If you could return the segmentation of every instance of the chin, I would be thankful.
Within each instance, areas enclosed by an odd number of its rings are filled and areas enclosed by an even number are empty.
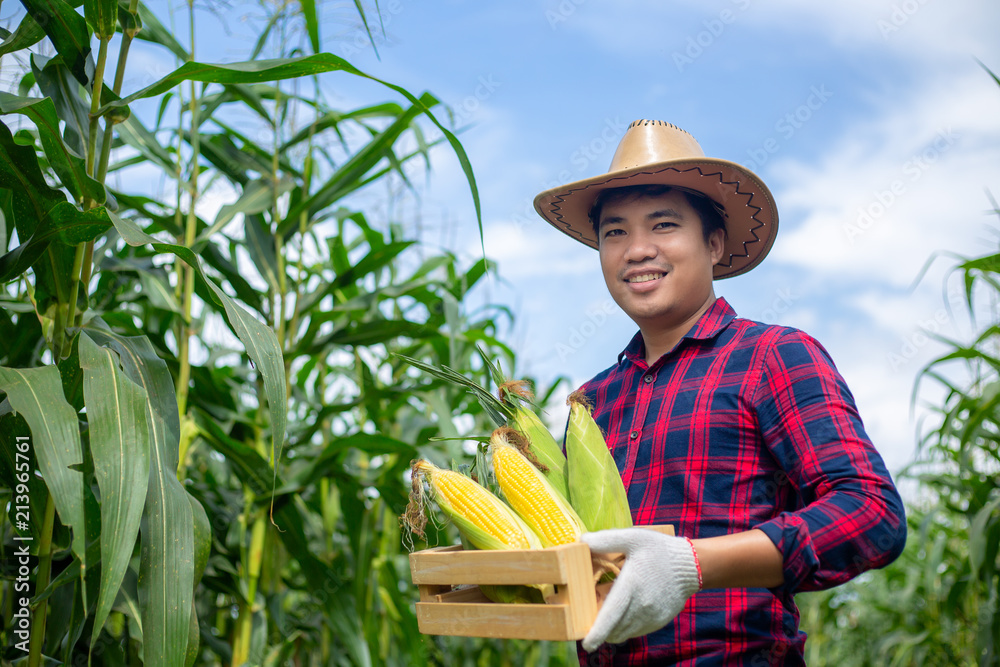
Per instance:
[[[658,321],[668,319],[674,310],[671,306],[659,305],[648,305],[644,307],[623,308],[624,312],[634,321],[638,324],[654,324]]]

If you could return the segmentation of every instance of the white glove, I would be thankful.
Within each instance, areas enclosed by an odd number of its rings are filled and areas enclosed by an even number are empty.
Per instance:
[[[582,642],[583,650],[593,653],[603,642],[620,643],[631,638],[646,635],[665,626],[679,614],[689,597],[699,590],[699,571],[693,546],[687,539],[663,534],[649,529],[635,527],[624,529],[610,529],[583,534],[581,540],[589,545],[593,553],[625,553],[626,559],[590,630]]]

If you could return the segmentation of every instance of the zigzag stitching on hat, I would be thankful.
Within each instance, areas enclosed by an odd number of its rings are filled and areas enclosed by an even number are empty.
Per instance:
[[[689,169],[681,170],[674,167],[669,167],[656,171],[637,172],[626,177],[614,177],[601,182],[589,184],[582,188],[572,189],[563,194],[557,196],[557,200],[551,204],[551,210],[568,234],[575,236],[585,241],[583,234],[573,229],[560,213],[561,209],[557,203],[564,201],[566,196],[578,191],[582,191],[598,185],[603,185],[622,178],[630,179],[638,175],[653,175],[672,170],[681,173],[697,170],[700,176],[705,177],[717,176],[720,184],[732,185],[737,195],[748,197],[746,205],[756,210],[749,218],[759,223],[748,230],[754,239],[741,242],[744,251],[744,255],[729,254],[729,263],[718,262],[723,266],[731,268],[733,257],[749,257],[748,244],[762,241],[756,231],[765,226],[765,222],[758,220],[757,216],[763,208],[752,203],[754,195],[753,191],[745,192],[740,190],[741,181],[724,181],[721,171],[705,173],[700,166],[695,166]]]

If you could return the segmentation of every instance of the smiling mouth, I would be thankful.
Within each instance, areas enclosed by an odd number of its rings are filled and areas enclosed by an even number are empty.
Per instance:
[[[635,284],[636,283],[643,283],[655,280],[663,277],[666,273],[658,272],[648,273],[633,276],[626,279],[626,282]]]

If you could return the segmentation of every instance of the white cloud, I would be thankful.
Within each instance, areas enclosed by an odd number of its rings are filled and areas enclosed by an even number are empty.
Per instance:
[[[684,54],[689,47],[700,56],[699,49],[713,49],[719,41],[732,39],[727,35],[749,28],[768,33],[771,39],[777,30],[787,35],[819,34],[822,40],[849,50],[874,48],[938,66],[942,56],[955,56],[968,59],[968,54],[996,53],[995,27],[1000,16],[1000,6],[986,0],[844,0],[838,2],[802,2],[798,0],[730,0],[709,6],[698,0],[665,3],[654,0],[630,3],[629,12],[612,3],[584,5],[553,25],[554,30],[569,29],[583,32],[605,51],[633,56],[640,50],[651,56],[662,56],[665,50]],[[690,12],[685,14],[678,11],[684,5]]]
[[[566,278],[599,272],[597,253],[581,244],[568,243],[559,231],[546,229],[543,224],[527,226],[510,222],[495,222],[485,226],[485,239],[489,257],[497,261],[501,275],[508,278],[535,279],[544,275],[557,275]],[[469,251],[480,250],[479,243]]]
[[[848,128],[818,163],[808,163],[794,159],[775,160],[769,179],[784,210],[791,212],[772,252],[773,259],[827,275],[899,287],[908,286],[931,255],[941,248],[965,253],[981,250],[985,227],[993,221],[982,214],[990,205],[983,188],[1000,186],[1000,129],[988,123],[1000,113],[1000,88],[984,73],[976,72],[957,80],[933,79],[911,93],[910,98]]]
[[[834,3],[805,3],[794,0],[779,0],[766,3],[754,3],[754,12],[747,12],[747,17],[794,30],[811,29],[827,33],[833,42],[848,47],[869,45],[884,46],[910,57],[929,62],[938,62],[942,55],[956,55],[965,59],[971,53],[995,50],[995,26],[1000,13],[996,3],[985,0],[844,0]],[[733,0],[740,4],[750,0]],[[960,33],[963,39],[954,39]]]

